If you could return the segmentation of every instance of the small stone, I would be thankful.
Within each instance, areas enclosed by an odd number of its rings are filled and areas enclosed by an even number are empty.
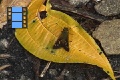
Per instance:
[[[0,42],[0,50],[5,50],[8,46],[8,41],[5,39],[1,39]]]
[[[120,0],[102,0],[99,4],[95,5],[95,8],[98,13],[103,15],[106,16],[110,16],[120,14]]]
[[[97,28],[93,33],[93,37],[99,40],[101,44],[101,45],[103,48],[106,54],[109,55],[120,54],[120,19],[114,19],[116,20],[111,20],[103,22],[100,26],[99,24],[98,30]]]
[[[49,69],[49,74],[55,76],[58,74],[56,70],[54,69]]]
[[[0,75],[4,75],[2,74],[6,75],[9,75],[11,73],[9,71],[3,70],[1,72],[0,70]]]
[[[8,46],[8,41],[6,39],[2,39],[1,42],[5,47],[6,49]]]
[[[18,80],[31,80],[31,79],[25,76],[26,75],[21,75],[20,79]]]
[[[69,76],[70,72],[66,69],[63,70],[61,75],[68,76]]]

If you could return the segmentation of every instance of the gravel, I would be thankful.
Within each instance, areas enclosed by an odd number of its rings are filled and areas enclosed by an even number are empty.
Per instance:
[[[98,13],[103,15],[106,16],[110,16],[120,14],[120,0],[102,0],[99,4],[95,5],[95,8]]]

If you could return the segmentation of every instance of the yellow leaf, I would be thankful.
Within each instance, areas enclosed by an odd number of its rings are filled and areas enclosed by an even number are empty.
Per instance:
[[[93,39],[76,21],[66,14],[59,11],[53,10],[51,9],[51,5],[48,0],[46,7],[47,17],[43,19],[40,18],[38,14],[38,11],[42,11],[44,10],[43,8],[43,4],[45,0],[32,0],[32,1],[28,8],[28,28],[20,29],[16,29],[16,34],[15,32],[16,37],[23,47],[38,58],[43,59],[49,61],[60,63],[85,63],[89,64],[96,65],[99,67],[103,68],[104,71],[114,80],[115,80],[114,74],[112,69],[107,59],[104,54],[100,49]],[[59,44],[57,44],[57,40],[58,42]],[[60,41],[62,42],[59,43],[59,40]],[[53,48],[56,47],[57,45],[57,48]],[[41,9],[43,10],[39,10],[39,9]],[[41,13],[40,15],[42,15]]]

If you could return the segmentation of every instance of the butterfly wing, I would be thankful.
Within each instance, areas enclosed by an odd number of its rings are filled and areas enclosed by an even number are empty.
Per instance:
[[[68,41],[69,37],[68,33],[69,35],[68,28],[64,28],[60,35],[55,43],[53,47],[53,49],[58,49],[62,47],[63,48],[67,51],[69,51],[69,42]]]

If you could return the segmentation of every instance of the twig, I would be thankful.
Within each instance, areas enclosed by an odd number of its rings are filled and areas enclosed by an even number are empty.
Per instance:
[[[120,75],[114,77],[117,78],[115,79],[120,78]]]
[[[43,70],[41,74],[40,73],[40,77],[44,77],[45,74],[49,67],[51,63],[52,62],[48,62],[46,66]]]
[[[10,54],[0,54],[0,59],[5,59],[11,57]]]
[[[6,68],[12,65],[8,64],[6,65],[0,66],[0,71],[1,71]]]
[[[16,37],[13,37],[9,44],[10,47],[10,45],[13,41],[15,38]]]

